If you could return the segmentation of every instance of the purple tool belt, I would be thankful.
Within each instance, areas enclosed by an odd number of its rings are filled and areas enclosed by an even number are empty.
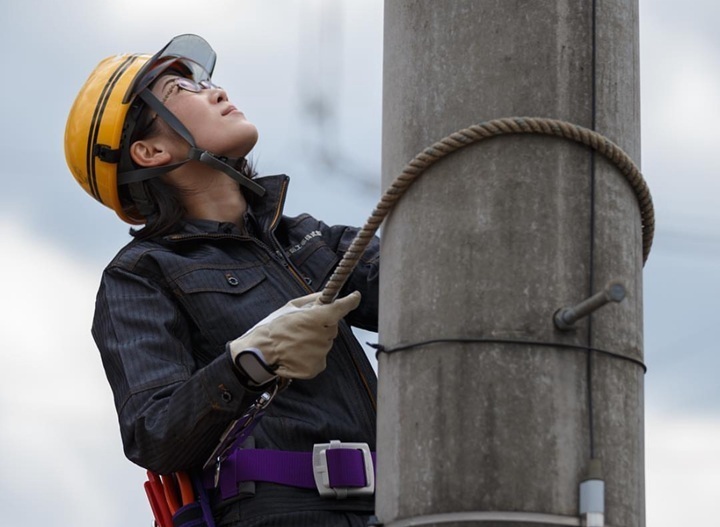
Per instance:
[[[321,496],[339,499],[350,497],[373,495],[375,488],[375,453],[370,451],[367,443],[344,443],[334,440],[327,443],[314,445],[313,452],[305,452],[251,449],[236,449],[217,467],[211,467],[205,471],[205,488],[218,488],[224,501],[238,494],[238,485],[243,482],[252,481],[261,481],[317,490]]]

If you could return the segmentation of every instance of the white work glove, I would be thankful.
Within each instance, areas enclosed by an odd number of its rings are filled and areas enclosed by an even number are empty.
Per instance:
[[[338,322],[359,305],[362,294],[356,291],[327,305],[318,303],[320,292],[294,299],[262,320],[242,336],[228,343],[233,360],[251,379],[257,385],[272,379],[272,372],[280,377],[302,379],[312,379],[326,368],[326,355],[330,350],[338,331]],[[263,365],[257,360],[258,354],[269,367],[263,376]]]

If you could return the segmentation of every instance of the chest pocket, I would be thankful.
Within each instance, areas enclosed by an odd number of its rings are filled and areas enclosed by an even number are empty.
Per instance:
[[[257,322],[260,314],[264,313],[263,305],[267,300],[267,293],[262,286],[267,282],[265,273],[260,266],[247,268],[201,268],[190,271],[175,279],[177,298],[196,327],[196,336],[212,346],[223,346],[227,341],[238,337]]]
[[[330,276],[339,260],[338,256],[326,244],[321,238],[315,238],[290,254],[289,256],[291,261],[301,272],[305,280],[316,290],[320,290]]]

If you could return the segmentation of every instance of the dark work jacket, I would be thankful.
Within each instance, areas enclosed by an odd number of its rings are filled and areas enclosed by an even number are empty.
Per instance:
[[[292,299],[322,288],[358,230],[341,226],[331,227],[306,214],[293,218],[281,215],[289,178],[281,175],[257,179],[267,190],[266,196],[250,203],[246,218],[246,230],[240,231],[235,225],[204,220],[191,220],[182,224],[176,233],[154,240],[132,240],[105,269],[96,302],[93,332],[114,397],[126,456],[138,465],[162,474],[182,470],[196,471],[205,463],[228,424],[243,414],[258,394],[243,389],[225,344],[243,334],[257,322]],[[274,400],[253,434],[257,448],[311,452],[314,443],[333,441],[366,442],[375,450],[375,406],[376,378],[364,352],[350,330],[349,325],[377,331],[379,244],[377,238],[369,247],[341,294],[356,290],[362,293],[361,305],[341,322],[338,336],[327,358],[327,369],[311,380],[296,380]],[[221,505],[223,516],[234,515],[238,521],[271,511],[316,510],[372,511],[372,498],[333,500],[319,497],[316,491],[258,482],[254,497]]]

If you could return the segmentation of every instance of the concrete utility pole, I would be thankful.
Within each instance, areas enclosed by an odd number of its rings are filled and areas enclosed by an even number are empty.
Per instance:
[[[532,135],[499,137],[459,151],[427,171],[395,208],[383,230],[380,343],[388,349],[410,344],[409,349],[379,355],[379,385],[377,517],[387,527],[418,525],[607,525],[615,527],[644,527],[642,248],[639,209],[635,195],[616,168],[591,150],[561,139]],[[560,119],[601,132],[640,163],[638,0],[386,0],[385,7],[383,150],[383,183],[385,188],[415,154],[444,136],[469,125],[501,117],[530,116]],[[557,329],[552,318],[557,310],[591,297],[616,280],[625,285],[626,298],[577,321],[568,332]],[[604,480],[604,493],[584,495],[581,511],[579,486],[590,476]]]

